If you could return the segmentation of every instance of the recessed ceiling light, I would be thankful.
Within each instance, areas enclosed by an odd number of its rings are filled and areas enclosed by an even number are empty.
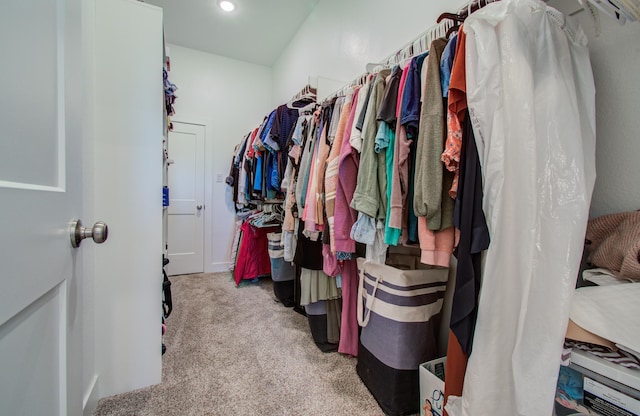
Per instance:
[[[224,1],[219,1],[219,7],[226,12],[230,12],[234,10],[235,8],[235,4],[230,1],[226,0],[222,0]]]

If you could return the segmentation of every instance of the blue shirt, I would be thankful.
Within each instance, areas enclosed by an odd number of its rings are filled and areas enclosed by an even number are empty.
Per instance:
[[[443,97],[448,97],[449,85],[450,84],[451,72],[454,59],[457,42],[457,34],[455,34],[449,41],[445,47],[442,54],[441,58],[440,69],[440,75]]]
[[[270,114],[265,124],[263,129],[260,133],[260,140],[265,148],[272,153],[279,150],[279,144],[273,141],[271,132],[272,128],[275,118],[276,114],[276,109],[270,113]]]
[[[401,117],[401,124],[406,127],[407,135],[408,140],[416,138],[418,132],[421,108],[420,97],[421,99],[421,72],[424,61],[429,53],[423,53],[411,61],[409,68],[402,100]]]
[[[256,191],[262,191],[262,167],[263,161],[261,156],[257,155],[256,158],[256,168],[254,182],[253,190]]]

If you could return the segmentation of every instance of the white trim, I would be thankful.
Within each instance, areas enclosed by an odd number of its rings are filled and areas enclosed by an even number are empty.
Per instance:
[[[201,117],[192,116],[188,116],[190,115],[184,116],[181,115],[176,117],[172,116],[170,117],[172,122],[175,122],[184,124],[201,125],[206,127],[210,127],[211,123],[209,123],[205,122]]]
[[[69,373],[68,354],[69,342],[68,337],[70,336],[68,326],[68,321],[67,317],[69,313],[67,280],[64,280],[49,293],[54,293],[53,296],[58,303],[58,318],[61,322],[58,335],[59,339],[59,356],[60,370],[58,383],[60,387],[59,394],[59,415],[69,414],[68,409],[69,405],[68,400],[70,383],[68,375]],[[42,297],[46,298],[49,294]],[[71,384],[75,387],[75,383]]]
[[[222,263],[211,263],[206,265],[205,269],[205,273],[210,273],[229,272],[229,268],[231,264],[230,262],[224,262]]]
[[[98,391],[97,387],[98,383],[98,375],[94,375],[85,394],[83,398],[83,416],[91,416],[95,410],[96,410],[99,398],[98,397]]]
[[[213,239],[211,232],[213,224],[213,192],[212,194],[213,180],[212,139],[211,135],[212,123],[205,121],[201,118],[188,115],[182,116],[171,118],[172,123],[178,123],[202,126],[204,127],[204,198],[204,217],[203,266],[203,270],[206,274],[208,266],[212,261]],[[167,241],[169,240],[169,236],[167,236]]]
[[[57,135],[57,142],[58,152],[57,157],[58,161],[57,182],[58,187],[66,189],[66,148],[68,144],[66,137],[67,133],[66,114],[67,89],[65,85],[67,74],[65,70],[65,41],[66,37],[65,4],[63,1],[58,1],[57,8],[57,25],[57,37],[56,41],[57,45],[57,64],[56,68],[57,74]]]
[[[0,188],[20,189],[27,190],[39,191],[56,192],[65,192],[65,189],[60,187],[41,185],[24,183],[0,180]]]

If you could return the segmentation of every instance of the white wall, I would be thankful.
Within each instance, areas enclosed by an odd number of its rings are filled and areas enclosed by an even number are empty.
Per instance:
[[[230,188],[223,182],[228,174],[234,148],[241,140],[243,136],[262,122],[262,118],[272,109],[271,101],[272,97],[271,69],[267,67],[248,63],[179,46],[169,44],[168,51],[171,62],[170,81],[178,86],[174,120],[205,125],[206,134],[205,187],[205,272],[228,270],[230,251],[233,236],[235,212],[231,203]],[[216,182],[218,174],[222,174],[223,178],[222,182]]]
[[[640,72],[635,70],[640,62],[640,23],[631,23],[621,26],[612,19],[600,13],[601,34],[597,37],[593,20],[576,2],[568,2],[561,0],[550,0],[549,4],[567,14],[571,13],[580,23],[588,36],[590,53],[596,88],[596,128],[597,132],[596,161],[597,178],[593,195],[590,216],[594,217],[615,212],[636,210],[640,208],[640,189],[635,181],[640,177],[640,164],[638,160],[640,153],[640,142],[638,133],[640,129],[640,117],[638,117],[637,104],[640,93]]]
[[[97,220],[105,221],[109,227],[108,241],[94,249],[95,265],[95,350],[100,398],[161,382],[161,362],[162,208],[161,202],[162,154],[162,9],[134,0],[95,0],[95,137],[93,161],[94,174],[93,191],[93,214],[84,219],[85,225],[90,226]]]
[[[345,82],[349,82],[364,72],[367,63],[380,61],[434,25],[438,16],[445,11],[453,11],[462,2],[411,0],[399,0],[392,2],[381,0],[324,0],[319,2],[314,10],[274,65],[273,69],[274,105],[287,101],[295,93],[306,84],[309,76],[317,76]]]
[[[596,128],[597,132],[596,161],[597,177],[590,214],[593,217],[616,212],[640,209],[640,187],[637,183],[640,179],[640,119],[639,112],[640,92],[640,72],[638,68],[640,61],[640,23],[631,23],[621,27],[614,20],[601,16],[602,33],[599,37],[595,36],[593,24],[584,11],[577,15],[588,35],[590,43],[590,52],[596,87]]]

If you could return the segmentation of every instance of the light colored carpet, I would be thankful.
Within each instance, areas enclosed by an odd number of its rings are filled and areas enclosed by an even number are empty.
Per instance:
[[[161,384],[136,391],[101,399],[94,415],[129,416],[209,415],[236,416],[251,415],[378,416],[384,414],[355,372],[356,359],[336,353],[323,354],[314,344],[305,317],[278,303],[275,299],[270,279],[261,279],[259,284],[236,288],[228,273],[177,276],[171,278],[174,308],[167,322],[167,331],[163,339],[168,349],[163,358],[163,372]]]

